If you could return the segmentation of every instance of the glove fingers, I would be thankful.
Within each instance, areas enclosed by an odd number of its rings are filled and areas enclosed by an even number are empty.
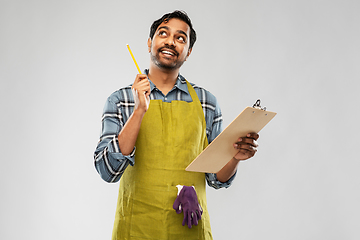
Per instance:
[[[198,215],[196,211],[192,213],[193,218],[192,219],[192,225],[198,225]]]
[[[180,204],[178,209],[176,209],[176,213],[179,214],[183,211],[182,210],[181,204]]]
[[[188,215],[187,223],[189,228],[192,228],[192,212],[190,211],[189,210],[187,215]]]
[[[179,198],[176,198],[176,199],[173,205],[173,209],[177,212],[175,213],[179,213],[177,214],[181,213],[182,209],[181,208],[181,204]]]
[[[187,211],[184,210],[184,218],[182,224],[183,227],[187,221],[188,218]]]
[[[198,209],[196,212],[196,214],[198,221],[201,220],[202,214]]]

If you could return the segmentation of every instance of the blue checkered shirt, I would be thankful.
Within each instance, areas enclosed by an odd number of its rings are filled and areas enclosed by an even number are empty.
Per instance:
[[[135,163],[135,147],[130,155],[123,155],[119,149],[118,136],[119,133],[132,113],[135,105],[131,89],[131,85],[120,89],[109,96],[105,104],[102,117],[102,126],[100,138],[94,154],[95,167],[101,178],[107,182],[118,182],[129,163],[132,167]],[[215,139],[222,130],[222,116],[221,111],[215,96],[203,88],[191,83],[197,94],[202,106],[206,122],[206,132],[209,143]],[[179,75],[175,85],[171,91],[165,96],[149,79],[151,89],[150,100],[159,99],[165,102],[169,102],[176,100],[191,102],[192,100],[187,88],[186,80],[183,76]],[[230,186],[235,176],[232,176],[227,182],[223,183],[217,180],[216,174],[212,173],[205,173],[205,175],[208,185],[216,189]],[[145,74],[149,71],[145,69]]]

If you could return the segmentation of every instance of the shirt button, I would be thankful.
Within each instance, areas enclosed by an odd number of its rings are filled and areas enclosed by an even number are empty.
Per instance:
[[[167,97],[165,97],[165,100],[167,100]]]

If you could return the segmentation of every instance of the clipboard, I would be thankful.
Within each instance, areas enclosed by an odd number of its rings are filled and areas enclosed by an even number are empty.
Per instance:
[[[224,129],[202,152],[187,166],[186,171],[213,173],[217,173],[237,154],[238,150],[233,147],[233,145],[239,137],[244,136],[252,131],[257,133],[274,118],[277,113],[266,111],[266,108],[261,108],[260,104],[260,100],[257,100],[253,107],[247,107]]]

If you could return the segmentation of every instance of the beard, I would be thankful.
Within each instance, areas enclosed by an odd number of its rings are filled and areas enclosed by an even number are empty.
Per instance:
[[[185,61],[185,58],[184,60],[180,60],[177,58],[173,61],[170,62],[170,61],[167,62],[161,61],[160,54],[161,51],[168,47],[164,47],[166,48],[161,48],[157,50],[155,55],[151,51],[150,53],[151,57],[151,61],[158,67],[161,69],[168,70],[172,70],[177,69],[181,67]],[[176,51],[170,47],[167,48],[169,49]],[[178,57],[179,54],[176,52]]]

